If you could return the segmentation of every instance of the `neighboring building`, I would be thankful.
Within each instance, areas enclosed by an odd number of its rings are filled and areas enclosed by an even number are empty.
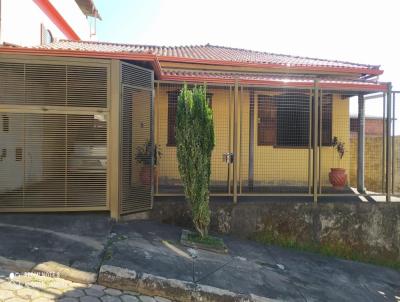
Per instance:
[[[366,116],[365,119],[365,135],[368,136],[372,136],[383,137],[385,120],[381,117],[376,117]],[[358,117],[351,116],[350,123],[350,128],[351,134],[352,136],[356,136],[358,132],[359,128],[359,124]]]
[[[334,137],[350,147],[350,121],[349,98],[357,96],[361,103],[366,95],[379,92],[388,93],[388,84],[379,82],[377,77],[384,72],[377,66],[275,54],[209,45],[172,47],[69,41],[64,40],[36,48],[0,47],[0,110],[2,119],[0,131],[0,150],[5,148],[5,155],[0,162],[0,211],[108,210],[113,217],[132,212],[151,209],[153,196],[175,196],[183,194],[176,157],[175,127],[177,96],[184,83],[207,85],[208,101],[213,110],[216,145],[212,155],[211,178],[211,195],[232,197],[234,201],[243,196],[271,196],[281,195],[318,197],[341,193],[355,194],[349,182],[345,191],[334,191],[330,185],[328,175],[331,168],[341,167],[349,171],[351,154],[348,149],[341,161],[331,144]],[[162,154],[155,171],[151,167],[153,156],[151,148],[154,143],[158,145]],[[359,176],[364,173],[363,163],[360,158],[357,167]],[[364,184],[358,182],[359,192],[363,192]]]
[[[101,18],[92,0],[0,0],[0,45],[36,46],[56,41],[60,39],[81,40],[93,40],[95,37],[95,26],[96,20]]]

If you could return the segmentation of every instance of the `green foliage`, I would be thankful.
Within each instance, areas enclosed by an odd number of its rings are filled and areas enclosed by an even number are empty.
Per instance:
[[[337,152],[340,160],[341,159],[342,159],[345,153],[345,148],[344,146],[345,144],[337,139],[339,138],[335,136],[334,137],[332,141],[332,146]]]
[[[188,240],[194,243],[198,243],[209,246],[219,248],[224,248],[225,246],[223,240],[219,238],[208,235],[209,236],[202,237],[196,234],[189,234],[188,236]]]
[[[185,85],[181,91],[178,100],[177,109],[176,132],[177,155],[179,171],[183,183],[186,198],[190,205],[192,212],[192,219],[196,229],[202,237],[207,236],[210,221],[209,198],[209,189],[211,169],[211,154],[214,147],[214,131],[212,110],[208,105],[206,99],[206,91],[205,87],[195,87],[191,90]]]
[[[348,260],[363,262],[389,267],[395,269],[400,270],[400,261],[392,260],[388,258],[377,256],[369,255],[341,242],[329,243],[301,242],[292,237],[268,231],[264,231],[255,234],[252,239],[264,244],[270,244],[280,246],[286,248],[308,252],[318,253],[327,256],[347,259]]]

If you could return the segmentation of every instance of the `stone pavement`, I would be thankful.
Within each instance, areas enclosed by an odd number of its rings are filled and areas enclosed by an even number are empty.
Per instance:
[[[135,292],[122,291],[105,287],[95,284],[90,285],[77,283],[58,278],[55,274],[54,276],[49,275],[45,276],[37,273],[33,273],[10,276],[10,272],[0,271],[0,302],[22,302],[26,301],[39,302],[55,301],[66,302],[166,302],[171,301],[164,298],[158,297],[145,296]]]

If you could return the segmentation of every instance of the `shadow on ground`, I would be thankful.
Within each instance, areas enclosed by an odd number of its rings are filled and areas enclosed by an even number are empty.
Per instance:
[[[102,255],[112,224],[108,214],[79,213],[73,214],[0,214],[0,256],[13,260],[22,260],[31,262],[36,264],[51,261],[84,271],[91,272],[97,272],[101,263]]]

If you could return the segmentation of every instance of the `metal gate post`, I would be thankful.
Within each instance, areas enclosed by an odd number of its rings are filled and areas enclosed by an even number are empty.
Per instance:
[[[233,133],[233,152],[234,156],[233,165],[233,202],[237,204],[237,189],[238,173],[239,169],[238,164],[238,124],[239,96],[239,88],[238,81],[236,78],[235,82],[234,93],[234,117],[233,128],[234,126]]]
[[[365,103],[363,94],[359,94],[358,99],[358,139],[357,170],[357,189],[359,193],[365,193]]]
[[[120,215],[120,152],[121,144],[120,133],[121,129],[120,125],[121,95],[121,89],[120,76],[121,68],[119,60],[111,60],[111,83],[110,88],[111,92],[110,119],[108,127],[109,127],[109,141],[108,152],[109,156],[108,171],[109,195],[110,211],[111,218],[119,221]]]
[[[319,96],[318,81],[314,81],[314,92],[313,115],[313,199],[314,203],[317,203],[318,195],[318,157],[319,153],[318,146],[318,110]]]
[[[386,125],[386,201],[389,202],[391,201],[391,197],[392,171],[391,172],[392,166],[392,138],[391,133],[392,111],[392,106],[391,102],[392,98],[392,87],[391,83],[388,83],[387,99],[387,103],[386,105],[387,107],[386,112],[387,110]]]
[[[395,107],[396,101],[396,92],[392,92],[392,139],[391,143],[392,147],[392,192],[393,196],[396,192],[395,193],[396,175],[396,162],[395,158],[396,158],[395,148],[396,142],[396,128],[395,124],[396,120],[396,105]]]

